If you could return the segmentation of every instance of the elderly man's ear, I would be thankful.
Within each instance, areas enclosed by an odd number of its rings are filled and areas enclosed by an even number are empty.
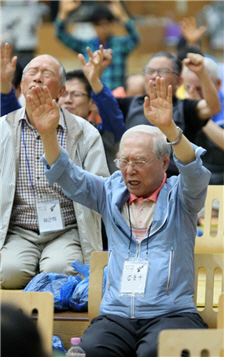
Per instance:
[[[65,86],[61,86],[59,90],[58,99],[65,93],[66,89],[66,87]]]
[[[170,158],[168,154],[165,154],[161,159],[161,160],[163,163],[163,168],[165,172],[168,168],[170,160]]]

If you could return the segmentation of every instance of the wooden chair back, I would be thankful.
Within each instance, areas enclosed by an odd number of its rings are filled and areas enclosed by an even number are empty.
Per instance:
[[[96,318],[99,314],[99,308],[102,297],[103,276],[104,272],[104,268],[108,263],[108,252],[106,251],[96,251],[91,254],[90,268],[89,285],[88,301],[88,305],[89,323],[95,316]]]
[[[198,306],[198,310],[201,316],[210,328],[217,328],[217,311],[214,310],[213,305],[213,301],[215,292],[214,275],[216,269],[221,269],[222,274],[221,285],[221,292],[223,292],[224,286],[224,254],[195,254],[195,290],[194,303]],[[100,303],[102,298],[102,289],[104,268],[108,263],[108,252],[102,251],[96,251],[91,254],[89,285],[88,306],[89,321],[98,316]],[[198,288],[205,288],[205,298],[202,310],[198,301]],[[199,279],[199,269],[205,268],[205,279]]]
[[[170,329],[161,331],[159,335],[158,350],[158,357],[181,357],[182,351],[184,350],[188,351],[190,357],[219,357],[224,355],[224,330],[220,329]]]
[[[218,311],[218,317],[217,324],[217,328],[224,329],[224,293],[222,293],[219,298]]]
[[[208,324],[209,328],[217,328],[217,316],[218,312],[214,310],[213,304],[214,296],[216,291],[215,286],[214,278],[215,270],[220,269],[222,274],[222,279],[220,280],[221,284],[221,288],[220,292],[216,297],[220,295],[224,290],[224,254],[220,254],[216,253],[212,254],[198,254],[193,255],[195,256],[195,292],[194,301],[197,306],[198,311],[201,316],[207,324]],[[198,301],[198,289],[202,289],[205,288],[205,299],[204,304],[202,308]],[[206,277],[202,281],[199,277],[199,269],[205,268],[205,273]]]
[[[207,194],[205,204],[204,227],[203,231],[203,235],[200,237],[197,236],[195,242],[195,253],[224,253],[224,185],[209,185],[207,190]],[[212,206],[215,199],[219,199],[219,209],[218,216],[217,231],[215,236],[211,230],[212,228]]]
[[[44,349],[47,354],[51,356],[52,352],[53,321],[54,309],[54,301],[53,294],[48,292],[24,292],[15,290],[1,290],[1,303],[11,304],[15,307],[19,308],[27,315],[31,316],[34,310],[38,310],[37,317],[37,326],[39,330],[41,336]]]

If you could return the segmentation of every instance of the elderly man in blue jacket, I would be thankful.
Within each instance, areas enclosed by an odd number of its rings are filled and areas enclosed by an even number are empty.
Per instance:
[[[192,298],[194,293],[194,247],[198,212],[204,205],[210,173],[202,164],[201,157],[205,150],[190,143],[172,119],[172,85],[166,87],[164,78],[157,77],[155,88],[152,82],[149,83],[149,96],[144,99],[144,112],[146,117],[153,126],[140,125],[133,127],[124,133],[121,141],[119,156],[116,163],[120,170],[106,178],[93,175],[74,165],[63,148],[59,145],[56,135],[56,128],[59,116],[59,110],[47,89],[33,88],[28,99],[37,127],[43,142],[45,154],[42,160],[46,166],[46,175],[50,184],[57,182],[68,197],[100,213],[104,221],[109,242],[108,248],[109,256],[106,288],[100,307],[99,316],[94,319],[81,338],[81,345],[88,357],[157,356],[158,333],[164,329],[199,328],[207,328],[206,324],[199,315]],[[166,177],[171,146],[174,152],[174,159],[179,170],[179,176]]]

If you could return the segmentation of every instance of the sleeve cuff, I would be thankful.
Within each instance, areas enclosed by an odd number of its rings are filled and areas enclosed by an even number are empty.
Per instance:
[[[45,167],[45,174],[47,178],[49,184],[52,185],[60,178],[65,169],[67,165],[69,160],[69,156],[67,151],[65,149],[61,148],[61,152],[55,163],[50,167],[47,162],[45,158],[45,153],[41,158],[41,160]]]

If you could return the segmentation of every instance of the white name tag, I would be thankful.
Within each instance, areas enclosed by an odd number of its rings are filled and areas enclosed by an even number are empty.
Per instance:
[[[42,202],[36,203],[36,205],[38,220],[39,230],[40,234],[57,231],[64,229],[64,225],[61,212],[59,200],[50,200],[52,201]]]
[[[125,260],[124,265],[121,283],[121,287],[120,294],[122,296],[126,295],[130,296],[130,294],[138,295],[139,296],[143,296],[145,292],[148,268],[148,261],[144,260],[136,261],[129,260]]]

